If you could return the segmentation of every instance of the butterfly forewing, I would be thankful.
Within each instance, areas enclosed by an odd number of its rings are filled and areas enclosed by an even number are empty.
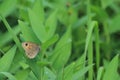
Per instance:
[[[24,42],[23,41],[22,46],[24,49],[27,57],[31,59],[36,57],[36,56],[39,52],[40,49],[38,45],[34,43],[30,42]]]

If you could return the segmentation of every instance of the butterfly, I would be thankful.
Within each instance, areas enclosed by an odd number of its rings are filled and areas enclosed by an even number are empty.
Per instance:
[[[32,42],[22,42],[22,46],[25,51],[26,55],[28,58],[32,59],[36,57],[40,50],[40,49],[39,45],[36,44]]]

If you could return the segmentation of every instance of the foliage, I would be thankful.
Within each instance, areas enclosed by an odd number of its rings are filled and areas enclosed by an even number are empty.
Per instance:
[[[14,80],[120,80],[120,72],[119,55],[120,45],[119,39],[120,26],[119,28],[120,22],[120,0],[95,0],[97,1],[90,0],[0,0],[0,80],[7,80],[5,79]],[[21,43],[25,41],[30,41],[40,45],[40,51],[36,58],[32,59],[27,58],[21,44]]]

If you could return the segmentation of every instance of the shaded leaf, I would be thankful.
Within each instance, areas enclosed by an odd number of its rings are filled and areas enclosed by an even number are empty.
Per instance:
[[[110,33],[114,33],[118,31],[120,31],[120,24],[119,19],[120,21],[120,15],[116,15],[114,18],[109,21],[109,28],[108,29]]]
[[[6,76],[6,78],[7,76],[9,80],[17,80],[13,75],[7,72],[0,72],[0,74],[2,74]]]

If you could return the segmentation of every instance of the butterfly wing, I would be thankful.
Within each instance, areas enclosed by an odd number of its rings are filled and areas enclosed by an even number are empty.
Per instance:
[[[38,54],[40,49],[38,45],[34,43],[28,42],[23,42],[22,45],[25,51],[27,57],[31,59],[35,58],[37,54]]]
[[[29,50],[27,50],[25,51],[28,58],[29,57],[31,59],[36,57],[36,56],[39,52],[39,47],[33,46],[35,47],[33,47]]]

